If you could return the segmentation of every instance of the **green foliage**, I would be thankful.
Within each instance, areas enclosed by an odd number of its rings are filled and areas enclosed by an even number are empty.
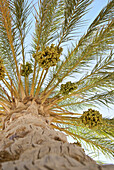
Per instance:
[[[105,118],[103,120],[103,126],[101,127],[101,131],[102,131],[111,136],[114,137],[114,118],[111,119]]]
[[[42,48],[40,49],[42,49],[46,46],[53,42],[59,37],[58,33],[58,29],[60,29],[62,20],[63,18],[63,13],[62,4],[64,3],[63,1],[53,0],[45,0],[41,1],[38,1],[38,10],[34,7],[36,12],[35,13],[35,18],[36,22],[35,26],[35,30],[33,38],[33,46],[36,50],[38,45]]]
[[[16,38],[17,41],[16,44],[17,47],[19,43],[20,45],[19,51],[23,52],[22,53],[23,59],[23,65],[25,62],[25,49],[24,42],[30,28],[31,21],[29,21],[29,15],[31,11],[32,5],[31,7],[31,3],[28,3],[28,0],[11,0],[10,5],[10,9],[12,18],[13,26],[14,34]]]
[[[78,31],[83,25],[84,27],[84,21],[83,16],[88,12],[89,6],[93,1],[93,0],[65,0],[60,2],[64,3],[62,5],[61,3],[63,14],[63,24],[61,26],[59,37],[59,44],[67,42],[71,40],[78,34],[79,34]]]
[[[84,19],[93,1],[94,0],[38,0],[37,5],[32,2],[25,0],[0,0],[0,82],[0,115],[4,120],[14,108],[16,110],[17,100],[23,102],[26,100],[37,100],[37,103],[42,105],[46,111],[53,118],[51,125],[55,128],[62,131],[71,136],[82,144],[84,142],[95,150],[96,148],[100,150],[105,154],[114,154],[114,139],[113,141],[114,134],[114,125],[113,120],[102,118],[99,112],[92,109],[82,114],[78,113],[80,109],[102,106],[107,106],[114,103],[114,87],[113,83],[114,79],[113,68],[114,68],[113,49],[114,39],[113,34],[114,22],[113,18],[114,14],[114,4],[113,0],[109,1],[108,3],[100,12],[82,35],[79,33],[80,29],[87,23]],[[31,21],[34,21],[35,29],[32,35],[32,43],[29,47],[28,45],[30,39],[29,30]],[[30,17],[34,17],[34,20],[28,20]],[[70,78],[74,78],[71,83]],[[4,122],[0,122],[0,126]],[[71,45],[68,44],[70,40]]]

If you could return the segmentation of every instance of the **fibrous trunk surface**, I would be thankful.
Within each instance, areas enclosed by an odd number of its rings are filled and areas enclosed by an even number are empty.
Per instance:
[[[47,116],[43,116],[39,114],[38,110],[38,106],[34,101],[29,104],[28,108],[24,110],[25,109],[19,109],[23,111],[13,113],[7,121],[6,121],[4,130],[0,134],[0,170],[114,170],[114,165],[108,165],[100,166],[93,160],[88,156],[87,156],[82,148],[75,144],[68,143],[66,135],[62,133],[51,128],[50,123],[51,118]]]

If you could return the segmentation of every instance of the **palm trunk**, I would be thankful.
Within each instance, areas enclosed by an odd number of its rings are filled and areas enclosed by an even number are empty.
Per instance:
[[[114,168],[112,165],[106,166],[100,166],[93,160],[85,154],[82,148],[75,144],[68,143],[67,140],[66,135],[62,133],[51,128],[50,121],[51,123],[51,118],[47,116],[43,116],[39,114],[37,102],[33,101],[26,104],[25,110],[21,109],[22,105],[17,107],[19,108],[12,114],[6,122],[5,120],[4,130],[0,134],[0,170],[105,170],[110,168],[110,170]]]

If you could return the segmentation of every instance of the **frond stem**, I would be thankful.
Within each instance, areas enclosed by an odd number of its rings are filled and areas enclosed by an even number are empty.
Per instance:
[[[35,84],[34,85],[35,77],[36,69],[37,63],[35,59],[34,69],[32,82],[30,95],[33,97],[34,96],[34,92]]]
[[[38,95],[40,90],[40,84],[45,70],[43,67],[43,70],[42,70],[40,78],[36,89],[35,95],[36,99]]]
[[[37,71],[37,76],[36,74],[35,82],[34,86],[36,86],[39,74],[40,70],[40,66]]]

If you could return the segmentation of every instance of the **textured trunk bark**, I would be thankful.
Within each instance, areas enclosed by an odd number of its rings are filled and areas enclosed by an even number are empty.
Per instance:
[[[112,170],[114,167],[113,165],[105,166],[100,166],[93,160],[85,154],[82,148],[75,144],[68,143],[65,134],[57,131],[51,128],[50,123],[51,118],[47,116],[44,117],[38,113],[38,105],[33,101],[28,108],[19,112],[18,111],[12,114],[9,120],[7,120],[5,124],[5,128],[0,134],[0,170],[104,170],[109,169],[107,170]]]

